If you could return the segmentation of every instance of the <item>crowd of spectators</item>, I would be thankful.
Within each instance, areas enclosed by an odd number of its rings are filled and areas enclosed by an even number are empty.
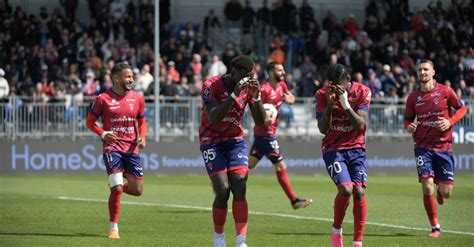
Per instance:
[[[353,68],[353,79],[370,86],[374,98],[402,99],[416,88],[415,63],[422,57],[433,59],[436,67],[436,78],[438,82],[451,85],[462,98],[474,97],[474,55],[472,33],[474,4],[452,0],[451,5],[446,7],[439,2],[432,3],[423,10],[409,12],[408,0],[368,1],[364,23],[360,24],[352,13],[346,17],[337,16],[329,11],[320,25],[315,9],[304,0],[298,9],[290,0],[275,0],[270,8],[265,0],[260,8],[254,10],[248,0],[243,5],[237,0],[230,0],[223,10],[226,20],[222,23],[211,8],[202,25],[190,23],[183,25],[170,22],[170,1],[160,1],[160,59],[156,62],[153,54],[154,34],[154,9],[151,1],[130,1],[126,4],[121,0],[89,0],[88,4],[90,17],[87,21],[79,21],[75,16],[77,1],[61,1],[63,9],[59,8],[50,9],[46,6],[41,7],[39,15],[28,14],[21,7],[9,5],[7,0],[3,0],[0,6],[0,67],[9,87],[8,95],[28,96],[36,101],[60,101],[70,97],[81,100],[99,93],[111,87],[110,71],[115,61],[127,61],[132,65],[136,78],[135,89],[153,101],[155,77],[153,73],[154,66],[159,66],[160,97],[171,96],[175,102],[181,97],[200,95],[203,80],[211,76],[225,73],[232,58],[240,54],[248,55],[256,60],[256,74],[261,81],[265,78],[263,70],[265,64],[272,60],[292,65],[286,78],[289,88],[298,96],[313,97],[316,90],[326,83],[323,72],[327,66],[333,63],[343,63]],[[268,45],[269,56],[263,59],[257,53],[251,42],[243,42],[240,48],[232,41],[226,44],[222,52],[212,48],[212,41],[207,36],[209,29],[220,28],[225,24],[240,27],[243,35],[254,32],[261,36],[261,29],[267,30],[273,37]],[[286,61],[291,52],[292,61]]]
[[[274,30],[274,38],[270,45],[270,59],[284,62],[290,52],[292,60],[287,63],[291,65],[298,96],[312,97],[317,89],[325,84],[324,71],[327,66],[333,63],[340,63],[350,66],[353,70],[353,78],[369,86],[372,90],[374,99],[403,99],[416,88],[416,77],[415,64],[421,58],[428,58],[434,61],[437,81],[451,86],[461,98],[468,99],[474,97],[474,42],[473,38],[474,5],[472,1],[460,1],[452,0],[450,6],[443,6],[441,1],[433,1],[423,9],[411,13],[408,0],[369,1],[365,9],[364,23],[359,23],[353,13],[346,16],[337,16],[329,11],[319,24],[314,6],[310,6],[307,0],[303,0],[299,8],[294,5],[291,0],[276,0],[269,8],[266,0],[257,11],[247,11],[254,13],[252,17],[241,15],[242,27],[246,29],[245,23],[254,23],[258,33],[269,27]],[[245,1],[245,6],[241,6],[238,0],[230,0],[226,8],[230,14],[230,7],[235,10],[251,8],[249,1]]]

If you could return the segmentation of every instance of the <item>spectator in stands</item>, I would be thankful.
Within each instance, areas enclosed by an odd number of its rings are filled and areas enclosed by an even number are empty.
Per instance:
[[[1,67],[0,69],[0,102],[5,102],[10,93],[10,89],[8,81],[4,78],[5,74],[5,72]]]
[[[255,12],[253,8],[251,7],[250,2],[249,0],[245,0],[245,5],[242,11],[242,16],[243,24],[242,22],[243,29],[243,33],[245,34],[249,33],[254,24],[254,21],[256,13]]]
[[[268,5],[267,0],[263,0],[262,2],[262,6],[258,9],[256,14],[257,22],[264,32],[267,30],[267,26],[271,23],[271,17],[270,10],[268,7]]]
[[[207,72],[208,77],[213,77],[219,75],[223,75],[227,72],[227,68],[224,64],[220,59],[218,55],[214,55],[213,54],[211,63],[209,67],[208,74]]]
[[[233,27],[241,27],[240,22],[242,17],[243,9],[243,8],[239,0],[229,0],[224,9],[224,14],[227,19],[228,23],[228,26]]]
[[[230,66],[230,61],[235,57],[239,55],[236,49],[235,48],[235,44],[231,41],[230,41],[226,44],[225,49],[221,57],[224,64],[227,68]]]
[[[176,70],[174,61],[169,61],[167,65],[168,65],[168,68],[167,73],[170,77],[172,81],[176,83],[179,82],[180,78],[180,73]],[[167,79],[168,81],[168,78]]]
[[[312,62],[309,56],[305,54],[303,63],[300,66],[301,75],[301,79],[299,91],[298,95],[305,97],[310,97],[314,96],[317,90],[316,85],[315,87],[314,81],[316,80],[317,72],[316,67]]]
[[[301,30],[304,31],[308,29],[309,28],[309,24],[311,21],[315,21],[314,16],[314,11],[312,7],[310,5],[308,1],[309,0],[303,0],[302,4],[299,10],[299,17]]]
[[[215,16],[214,9],[209,9],[208,14],[204,19],[204,34],[206,35],[210,34],[208,32],[209,29],[220,28],[221,28],[221,24],[217,16]]]
[[[355,39],[359,30],[359,25],[353,13],[351,13],[350,15],[349,13],[349,17],[344,23],[344,30],[346,34],[354,39]]]

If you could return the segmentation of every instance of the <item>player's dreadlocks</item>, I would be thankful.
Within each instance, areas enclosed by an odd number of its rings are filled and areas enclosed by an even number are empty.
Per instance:
[[[349,68],[341,64],[333,64],[335,65],[330,65],[328,69],[327,70],[327,77],[330,83],[333,84],[339,84],[345,81],[346,80],[350,80],[351,78]]]
[[[113,67],[110,74],[115,75],[121,72],[122,70],[127,69],[131,69],[131,66],[126,62],[118,62],[120,63],[116,63]]]
[[[254,64],[252,60],[247,56],[243,55],[239,55],[231,60],[231,67],[232,69],[236,69],[243,70],[247,72],[251,72],[253,69],[254,68]]]

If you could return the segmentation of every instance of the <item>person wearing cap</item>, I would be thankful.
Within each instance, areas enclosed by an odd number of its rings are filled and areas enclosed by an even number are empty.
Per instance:
[[[386,95],[392,88],[396,88],[398,91],[398,89],[400,86],[400,85],[392,74],[390,65],[386,64],[384,64],[382,68],[383,72],[381,76],[380,74],[380,80],[382,84],[382,89]]]
[[[167,63],[168,67],[168,74],[170,74],[172,78],[173,82],[177,83],[178,82],[180,81],[180,75],[178,71],[177,71],[175,67],[175,63],[174,61],[170,61]]]

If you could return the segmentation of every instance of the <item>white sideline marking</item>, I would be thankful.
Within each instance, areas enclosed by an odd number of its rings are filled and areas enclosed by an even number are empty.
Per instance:
[[[204,207],[183,205],[174,204],[154,203],[141,202],[121,201],[122,204],[134,205],[153,206],[169,207],[174,208],[193,209],[207,211],[212,211],[212,209],[208,207]],[[249,214],[255,215],[274,216],[288,218],[310,220],[325,221],[332,222],[333,220],[328,218],[324,218],[307,216],[303,216],[288,214],[263,212],[249,211]],[[431,230],[427,228],[421,228],[404,226],[372,222],[366,222],[367,225],[371,225],[383,227],[403,229],[409,230],[426,231]],[[108,202],[107,200],[101,199],[84,198],[76,197],[59,196],[57,199],[64,200],[76,201],[95,202]],[[474,233],[470,232],[465,232],[442,229],[442,232],[449,233],[474,236]],[[345,221],[348,223],[354,223],[351,221]]]

